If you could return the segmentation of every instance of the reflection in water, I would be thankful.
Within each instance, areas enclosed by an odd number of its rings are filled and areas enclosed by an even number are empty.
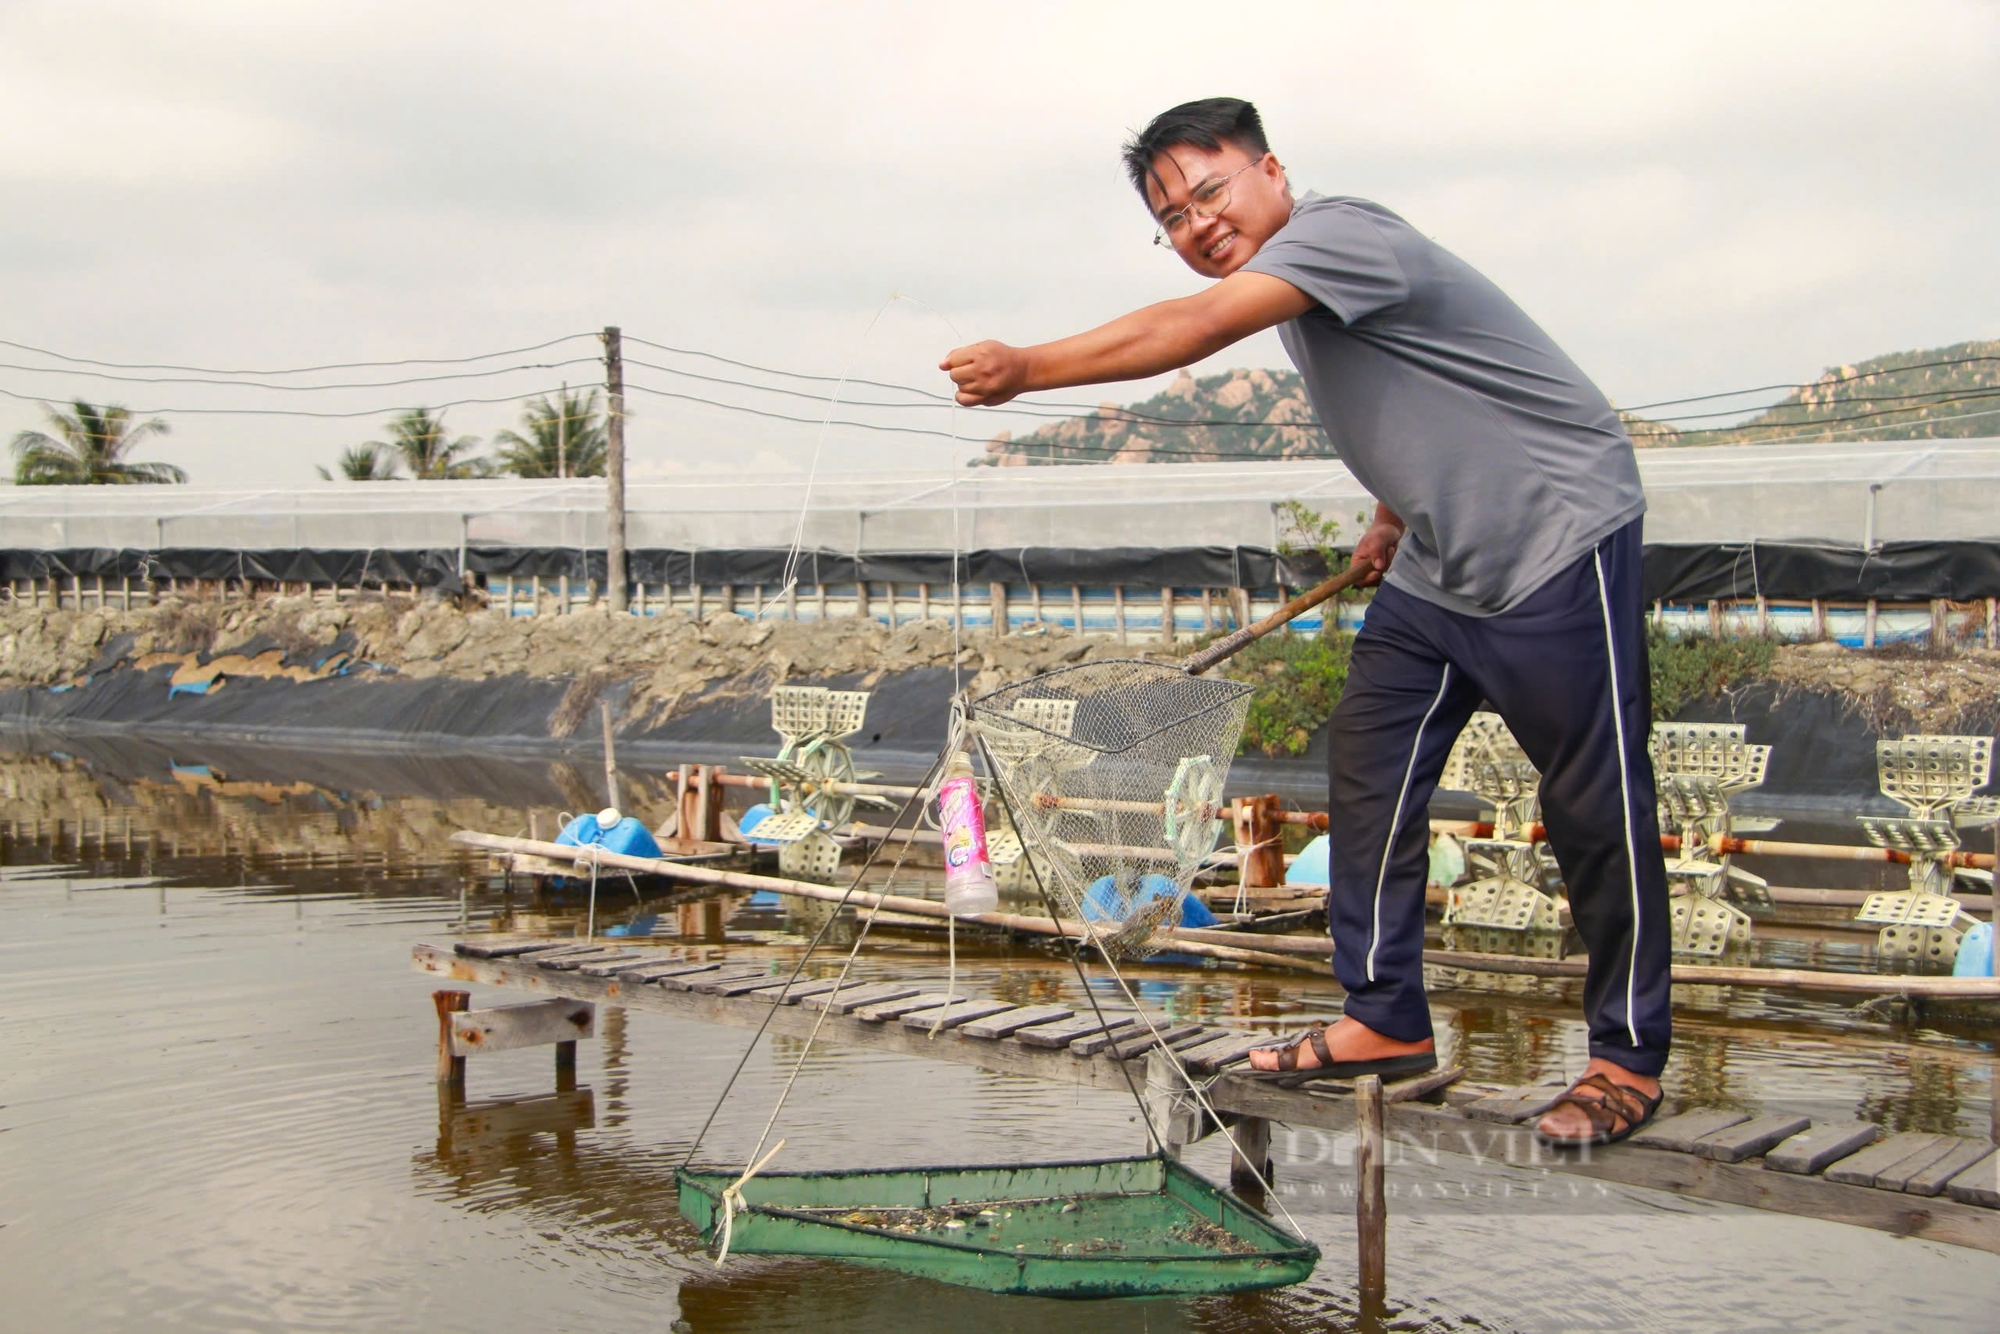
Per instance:
[[[678,1216],[671,1172],[742,1049],[743,1034],[604,1007],[576,1087],[551,1091],[546,1052],[504,1053],[473,1062],[474,1101],[436,1104],[429,980],[406,970],[409,943],[470,928],[579,929],[584,901],[501,878],[445,843],[455,827],[547,831],[595,776],[472,758],[291,756],[242,748],[190,750],[125,738],[0,754],[0,1042],[0,1201],[32,1201],[1,1216],[0,1283],[22,1328],[127,1330],[172,1320],[194,1329],[622,1329],[680,1319],[693,1329],[1292,1330],[1365,1326],[1350,1298],[1352,1223],[1337,1206],[1299,1217],[1329,1256],[1311,1283],[1280,1293],[1190,1302],[1047,1303],[989,1296],[859,1268],[756,1257],[716,1272]],[[1979,1327],[2000,1274],[1991,1258],[1769,1215],[1682,1204],[1635,1192],[1619,1213],[1572,1220],[1468,1210],[1396,1213],[1390,1248],[1397,1328],[1874,1328]],[[1682,989],[1669,1101],[1860,1115],[1895,1128],[1985,1134],[1993,1117],[1991,1024],[1892,1025],[1823,999],[1769,992]],[[803,1168],[1047,1155],[1050,1145],[1128,1153],[1139,1145],[1128,1099],[924,1062],[815,1050],[788,1118],[787,1165]],[[1442,1047],[1481,1083],[1516,1085],[1576,1073],[1586,1056],[1575,982],[1521,978],[1473,991],[1438,973],[1433,1004]],[[1133,971],[1146,999],[1179,1017],[1277,1030],[1340,1009],[1332,978],[1194,969]],[[797,923],[744,910],[741,895],[645,905],[616,881],[599,897],[600,922],[653,914],[670,943],[717,942],[774,962],[796,959]],[[1013,1003],[1083,1002],[1074,974],[1047,948],[960,939],[964,984]],[[703,1156],[746,1152],[797,1045],[770,1043]],[[943,980],[941,941],[877,928],[856,976]],[[1849,942],[1772,938],[1767,946],[1820,960]],[[636,776],[632,803],[650,820],[665,815],[664,790]],[[1200,1171],[1227,1172],[1212,1142],[1189,1150]],[[484,988],[478,1007],[522,999]]]

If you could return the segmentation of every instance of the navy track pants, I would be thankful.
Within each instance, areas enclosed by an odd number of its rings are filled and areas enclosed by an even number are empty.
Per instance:
[[[1669,909],[1649,753],[1650,699],[1642,598],[1640,521],[1633,521],[1506,613],[1484,618],[1461,615],[1387,585],[1379,589],[1356,640],[1346,687],[1331,724],[1329,771],[1331,870],[1328,906],[1336,975],[1347,992],[1346,1013],[1394,1040],[1419,1041],[1433,1034],[1421,976],[1429,803],[1454,740],[1483,699],[1498,711],[1541,774],[1541,818],[1567,884],[1572,914],[1590,956],[1584,995],[1590,1052],[1640,1074],[1658,1075],[1667,1060],[1671,1038]]]

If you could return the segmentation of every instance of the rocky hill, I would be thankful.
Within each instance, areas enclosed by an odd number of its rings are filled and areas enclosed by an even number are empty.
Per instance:
[[[1640,447],[1760,442],[1776,440],[1953,438],[2000,433],[2000,400],[2000,373],[2000,340],[1888,354],[1849,366],[1834,367],[1750,419],[1715,426],[1699,415],[1666,421],[1620,412]],[[1107,402],[1091,413],[1050,424],[1018,438],[1005,431],[988,442],[981,464],[992,466],[1071,463],[1223,462],[1232,460],[1324,457],[1329,451],[1296,372],[1289,370],[1241,369],[1198,379],[1183,371],[1166,390],[1144,401],[1124,406]],[[1685,407],[1692,415],[1717,410],[1699,402]]]

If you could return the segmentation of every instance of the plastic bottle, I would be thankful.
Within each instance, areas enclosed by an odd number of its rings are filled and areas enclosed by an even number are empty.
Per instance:
[[[938,793],[938,808],[946,865],[944,904],[952,915],[973,915],[997,910],[998,894],[987,847],[982,810],[969,755],[962,751],[955,753],[944,774]]]

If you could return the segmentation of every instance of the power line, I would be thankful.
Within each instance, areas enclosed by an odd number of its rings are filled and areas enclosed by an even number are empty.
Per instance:
[[[595,338],[599,336],[595,331],[565,335],[536,345],[455,358],[412,358],[384,361],[341,363],[276,370],[235,370],[153,363],[124,363],[77,357],[22,343],[0,339],[0,345],[73,364],[105,367],[118,370],[165,370],[201,375],[275,377],[338,370],[368,369],[418,365],[445,365],[464,364],[539,351],[581,338]]]
[[[183,407],[123,409],[134,417],[169,416],[258,416],[324,419],[346,419],[404,413],[414,410],[407,404],[350,411],[317,411],[302,409],[260,408],[213,408]],[[439,412],[458,406],[516,403],[525,398],[550,397],[560,392],[552,387],[543,390],[492,397],[464,398],[433,404],[421,405],[426,411]],[[0,387],[0,395],[18,401],[38,403],[47,406],[49,396],[23,394]]]
[[[1820,401],[1786,402],[1771,405],[1761,410],[1761,414],[1785,412],[1806,412],[1847,403],[1882,403],[1905,402],[1921,399],[1945,399],[1957,395],[1984,392],[1987,386],[1975,386],[1970,388],[1937,390],[1906,394],[1891,394],[1828,398]],[[1647,420],[1668,423],[1739,415],[1747,408],[1707,413],[1667,415]],[[1739,423],[1739,429],[1756,429],[1749,423]],[[1795,425],[1803,423],[1775,423],[1779,425]]]
[[[1620,412],[1637,413],[1657,408],[1766,392],[1802,390],[1830,384],[1847,383],[1917,370],[1996,362],[2000,357],[1978,355],[1820,378],[1815,381],[1768,385],[1755,388],[1660,401],[1621,408]],[[1105,409],[1101,404],[1067,403],[1050,400],[1029,400],[1035,408],[1065,408],[1088,414],[1117,413],[1117,419],[1151,424],[1214,427],[1283,425],[1318,426],[1317,420],[1279,423],[1266,420],[1175,419],[1126,408]],[[764,374],[821,383],[836,383],[838,377],[807,374],[753,363],[695,349],[687,349],[630,337],[630,342],[678,355],[704,358]],[[905,385],[849,377],[848,382],[920,396],[943,404],[953,401],[951,395]],[[663,367],[650,367],[671,373],[778,393],[797,393]],[[1068,420],[1072,413],[1045,414],[1004,405],[987,411]],[[1775,404],[1760,410],[1782,410],[1799,405]],[[896,407],[921,405],[858,404],[854,406]],[[1694,414],[1661,420],[1692,420]],[[1702,415],[1729,416],[1734,411]],[[1862,401],[1843,398],[1829,402]],[[1888,401],[1881,397],[1866,401]]]
[[[1789,430],[1825,426],[1847,421],[1865,420],[1905,413],[1920,412],[1936,407],[2000,396],[2000,386],[1966,391],[1928,403],[1823,418],[1816,421],[1802,421],[1771,423],[1747,423],[1734,426],[1683,429],[1671,427],[1658,431],[1638,431],[1645,435],[1741,433],[1774,430]]]
[[[584,364],[597,364],[601,359],[594,357],[581,357],[550,363],[522,363],[493,369],[389,380],[307,385],[291,384],[262,384],[240,380],[175,376],[130,376],[108,372],[0,363],[0,370],[20,371],[35,374],[66,375],[125,383],[216,386],[257,391],[288,392],[309,392],[371,389],[494,377],[522,372],[555,369]]]
[[[726,377],[710,376],[682,369],[626,358],[626,364],[698,381],[835,405],[840,407],[935,411],[952,400],[939,394],[935,403],[903,403],[866,399],[834,399],[828,395],[767,385]],[[1237,420],[1223,419],[1175,419],[1137,413],[1130,409],[1105,409],[1101,407],[1093,410],[1101,420],[1190,428],[1258,427],[1276,425],[1318,425],[1316,420],[1282,423],[1264,419]],[[990,414],[1023,415],[1042,419],[1062,421],[1078,420],[1077,414],[1069,412],[1044,412],[1001,405],[978,410]]]
[[[1631,406],[1620,410],[1637,413],[1655,408],[1770,392],[1803,390],[1825,384],[1843,383],[1918,370],[1999,361],[2000,357],[1986,356],[1966,357],[1825,377],[1809,382],[1774,384],[1740,390],[1699,395]]]

